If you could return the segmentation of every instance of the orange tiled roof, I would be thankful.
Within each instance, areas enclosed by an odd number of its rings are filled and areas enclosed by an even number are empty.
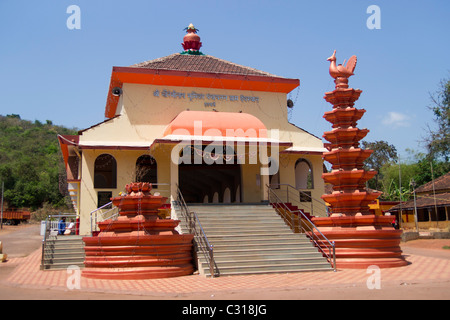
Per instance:
[[[449,190],[450,192],[450,172],[446,174],[445,174],[440,177],[436,178],[434,181],[434,190],[437,192],[441,190]],[[421,186],[416,189],[416,193],[426,193],[433,192],[433,181],[431,181]]]
[[[143,68],[158,70],[166,70],[192,72],[217,73],[223,74],[246,75],[271,77],[284,78],[269,73],[252,68],[240,65],[208,55],[191,55],[176,53],[168,56],[131,65],[130,67]]]
[[[420,208],[434,208],[434,206],[441,207],[450,206],[450,193],[440,193],[435,195],[431,194],[419,195],[416,196],[416,202],[415,206],[419,209]],[[401,207],[403,210],[410,210],[414,209],[414,201],[413,199],[395,206],[389,209],[389,211],[399,211]]]
[[[119,97],[112,95],[112,88],[117,87],[122,88],[123,83],[132,83],[173,86],[225,89],[288,93],[300,85],[299,79],[294,79],[277,76],[263,71],[237,64],[208,55],[193,55],[178,53],[164,57],[135,64],[128,67],[113,67],[107,101],[105,109],[105,117],[110,118],[114,117],[116,112]]]

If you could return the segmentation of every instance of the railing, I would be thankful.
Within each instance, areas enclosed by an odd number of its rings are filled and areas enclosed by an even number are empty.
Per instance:
[[[117,219],[119,215],[118,207],[112,207],[112,202],[110,202],[90,212],[90,225],[91,235],[98,230],[98,223],[110,219],[113,221]],[[157,193],[169,191],[169,189],[153,188],[153,194]],[[170,186],[170,184],[164,183],[152,183],[152,186]]]
[[[305,212],[309,212],[313,216],[319,211],[322,213],[328,213],[328,209],[322,200],[319,200],[311,196],[311,193],[307,191],[297,189],[289,184],[272,184],[269,186],[275,194],[282,200],[287,203],[291,203],[299,208]]]
[[[199,220],[195,212],[190,211],[186,204],[182,194],[178,186],[177,187],[177,195],[176,200],[178,205],[180,209],[181,214],[185,221],[188,226],[190,234],[194,234],[194,245],[197,252],[201,251],[205,258],[209,266],[211,277],[219,276],[220,274],[214,259],[214,250],[213,245],[209,242],[207,237]]]
[[[307,216],[304,214],[302,210],[291,210],[278,196],[270,186],[267,186],[268,192],[269,202],[274,206],[277,211],[284,219],[294,232],[298,231],[306,234],[327,259],[330,263],[336,272],[336,262],[335,243],[329,241]]]
[[[109,219],[112,221],[116,220],[119,214],[118,207],[112,207],[112,202],[110,202],[90,212],[90,225],[91,235],[95,234],[93,233],[97,231],[98,231],[98,223],[106,220]]]
[[[42,245],[41,266],[45,265],[44,264],[45,256],[45,248],[49,239],[56,239],[58,235],[79,234],[79,221],[77,220],[79,216],[76,214],[61,214],[57,215],[48,215],[45,221],[45,228],[43,236]],[[70,220],[72,221],[65,221]]]

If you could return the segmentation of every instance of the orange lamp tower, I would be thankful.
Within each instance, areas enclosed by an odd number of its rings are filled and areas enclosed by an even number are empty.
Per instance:
[[[324,118],[332,124],[332,130],[324,133],[323,137],[330,143],[325,145],[329,151],[323,154],[324,159],[332,164],[331,171],[322,175],[326,183],[330,183],[333,187],[332,193],[323,195],[322,199],[330,205],[330,217],[313,218],[313,222],[328,239],[335,242],[336,250],[336,267],[341,268],[366,268],[372,265],[382,268],[399,267],[407,264],[402,255],[400,244],[402,231],[395,229],[392,225],[392,216],[377,216],[370,213],[368,204],[372,202],[380,196],[380,192],[369,192],[365,187],[365,183],[377,173],[373,170],[365,171],[362,163],[371,155],[372,151],[359,148],[359,141],[365,137],[370,130],[357,128],[357,121],[361,119],[366,110],[354,108],[354,103],[359,97],[362,91],[348,87],[348,78],[353,75],[357,60],[357,56],[352,56],[345,66],[336,64],[336,50],[333,55],[326,60],[331,61],[329,71],[331,76],[335,79],[335,90],[331,92],[326,92],[324,99],[333,105],[332,111],[325,112]]]

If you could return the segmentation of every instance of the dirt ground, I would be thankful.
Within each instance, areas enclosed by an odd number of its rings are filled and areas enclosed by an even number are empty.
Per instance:
[[[8,254],[8,258],[17,257],[24,257],[34,251],[41,246],[42,236],[40,236],[40,224],[20,224],[16,226],[10,225],[3,225],[3,227],[0,231],[0,240],[3,246],[3,252]]]
[[[76,291],[67,291],[47,289],[33,289],[24,287],[5,285],[4,281],[16,268],[5,263],[0,265],[0,300],[53,300],[57,299],[72,300],[166,300],[287,300],[337,300],[347,299],[380,300],[439,299],[450,300],[450,291],[449,282],[437,283],[425,283],[420,281],[416,283],[388,284],[383,286],[383,290],[367,290],[367,287],[361,286],[336,285],[294,289],[279,289],[267,291],[257,290],[244,290],[200,293],[187,296],[180,295],[156,296],[150,292],[144,295],[133,295]],[[3,245],[3,252],[8,254],[8,257],[24,257],[37,250],[41,246],[40,225],[32,224],[31,225],[5,226],[0,231],[0,239]],[[443,249],[444,246],[450,246],[450,239],[426,239],[410,241],[402,244],[402,249],[405,255],[418,255],[450,260],[450,249]]]

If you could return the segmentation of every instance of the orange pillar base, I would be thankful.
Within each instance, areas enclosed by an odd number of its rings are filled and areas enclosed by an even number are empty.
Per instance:
[[[83,270],[83,277],[96,279],[113,280],[137,280],[156,279],[174,277],[178,277],[192,274],[194,270],[192,264],[186,264],[184,265],[161,267],[129,268],[99,268],[91,269],[91,268]]]
[[[358,216],[335,216],[323,218],[313,218],[312,221],[329,241],[335,242],[336,260],[336,267],[343,269],[364,269],[370,266],[374,265],[380,268],[389,268],[406,266],[408,263],[402,255],[402,251],[400,247],[401,237],[402,231],[391,227],[392,217],[388,216],[362,215]]]
[[[159,232],[151,235],[143,231],[137,232],[135,230],[134,234],[128,233],[121,235],[114,234],[111,232],[102,232],[98,237],[84,237],[83,240],[85,244],[85,267],[82,272],[83,276],[88,278],[107,279],[135,280],[174,277],[193,274],[194,268],[192,262],[192,245],[193,235],[181,235],[174,231]]]
[[[114,220],[110,219],[97,223],[100,230],[99,236],[84,237],[85,249],[85,267],[82,272],[82,276],[89,278],[103,279],[136,280],[175,277],[189,275],[194,272],[192,250],[194,234],[179,234],[175,229],[181,221],[169,219],[161,219],[158,215],[158,209],[167,201],[166,197],[150,195],[151,183],[132,183],[126,186],[127,195],[112,198],[113,205],[119,207],[119,216]]]

